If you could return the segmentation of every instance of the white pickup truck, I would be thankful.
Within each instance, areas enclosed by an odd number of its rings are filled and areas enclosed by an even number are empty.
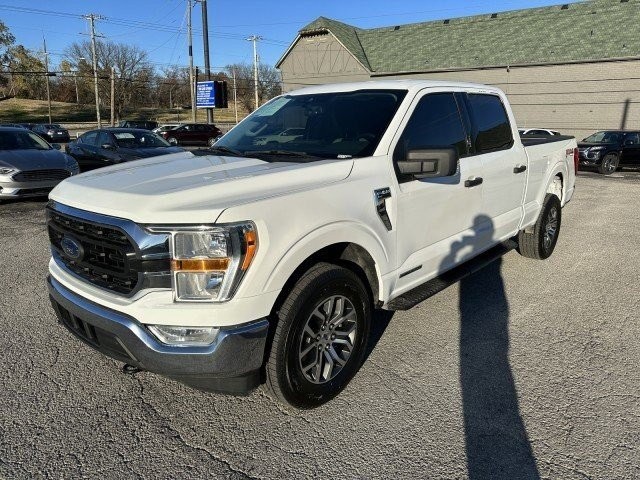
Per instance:
[[[51,192],[47,214],[52,253],[48,283],[52,304],[61,323],[88,345],[126,364],[125,371],[149,370],[208,391],[245,394],[263,382],[274,397],[297,408],[311,408],[328,401],[345,387],[363,362],[374,309],[405,310],[515,246],[526,257],[545,259],[554,251],[560,228],[562,207],[573,197],[578,152],[574,138],[558,136],[521,141],[507,98],[499,89],[472,84],[410,80],[386,81],[317,86],[282,95],[262,106],[206,151],[178,153],[105,168],[67,179]]]

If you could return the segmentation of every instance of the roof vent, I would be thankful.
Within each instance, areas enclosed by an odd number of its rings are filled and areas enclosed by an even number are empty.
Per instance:
[[[569,5],[567,4],[565,4],[561,6],[561,10],[567,10],[569,7]]]
[[[443,22],[444,25],[448,25],[450,22],[450,20],[449,19],[445,19]]]
[[[498,14],[497,13],[493,13],[490,18],[494,19],[498,17]]]
[[[400,29],[400,26],[395,26],[393,30],[396,31]]]
[[[628,3],[629,0],[620,0],[620,3]]]

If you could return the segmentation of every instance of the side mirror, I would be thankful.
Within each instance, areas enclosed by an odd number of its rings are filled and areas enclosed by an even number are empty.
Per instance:
[[[101,148],[107,150],[115,150],[115,146],[112,144],[106,143],[101,145]]]
[[[398,160],[397,164],[399,169],[400,173],[411,175],[416,179],[452,176],[456,173],[459,158],[457,150],[453,148],[445,148],[441,149],[417,149],[408,151],[406,160]]]
[[[52,148],[57,150],[61,150],[61,145],[56,143],[52,143],[54,144],[51,144]]]

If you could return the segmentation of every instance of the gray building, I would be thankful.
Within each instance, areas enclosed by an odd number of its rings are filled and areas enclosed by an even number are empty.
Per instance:
[[[508,94],[520,127],[548,127],[581,138],[598,129],[640,128],[640,0],[592,0],[578,3],[378,28],[364,29],[323,17],[317,19],[302,29],[276,65],[281,71],[284,91],[288,91],[310,85],[353,81],[398,78],[444,79],[485,83],[502,88]]]

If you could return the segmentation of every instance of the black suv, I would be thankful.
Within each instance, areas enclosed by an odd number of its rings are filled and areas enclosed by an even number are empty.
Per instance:
[[[589,136],[582,141],[578,143],[580,168],[597,168],[599,172],[605,175],[610,175],[623,166],[632,167],[640,167],[640,131],[612,130],[597,132]]]
[[[134,128],[139,129],[152,130],[158,127],[158,122],[145,120],[124,120],[119,122],[118,127],[121,128]]]

